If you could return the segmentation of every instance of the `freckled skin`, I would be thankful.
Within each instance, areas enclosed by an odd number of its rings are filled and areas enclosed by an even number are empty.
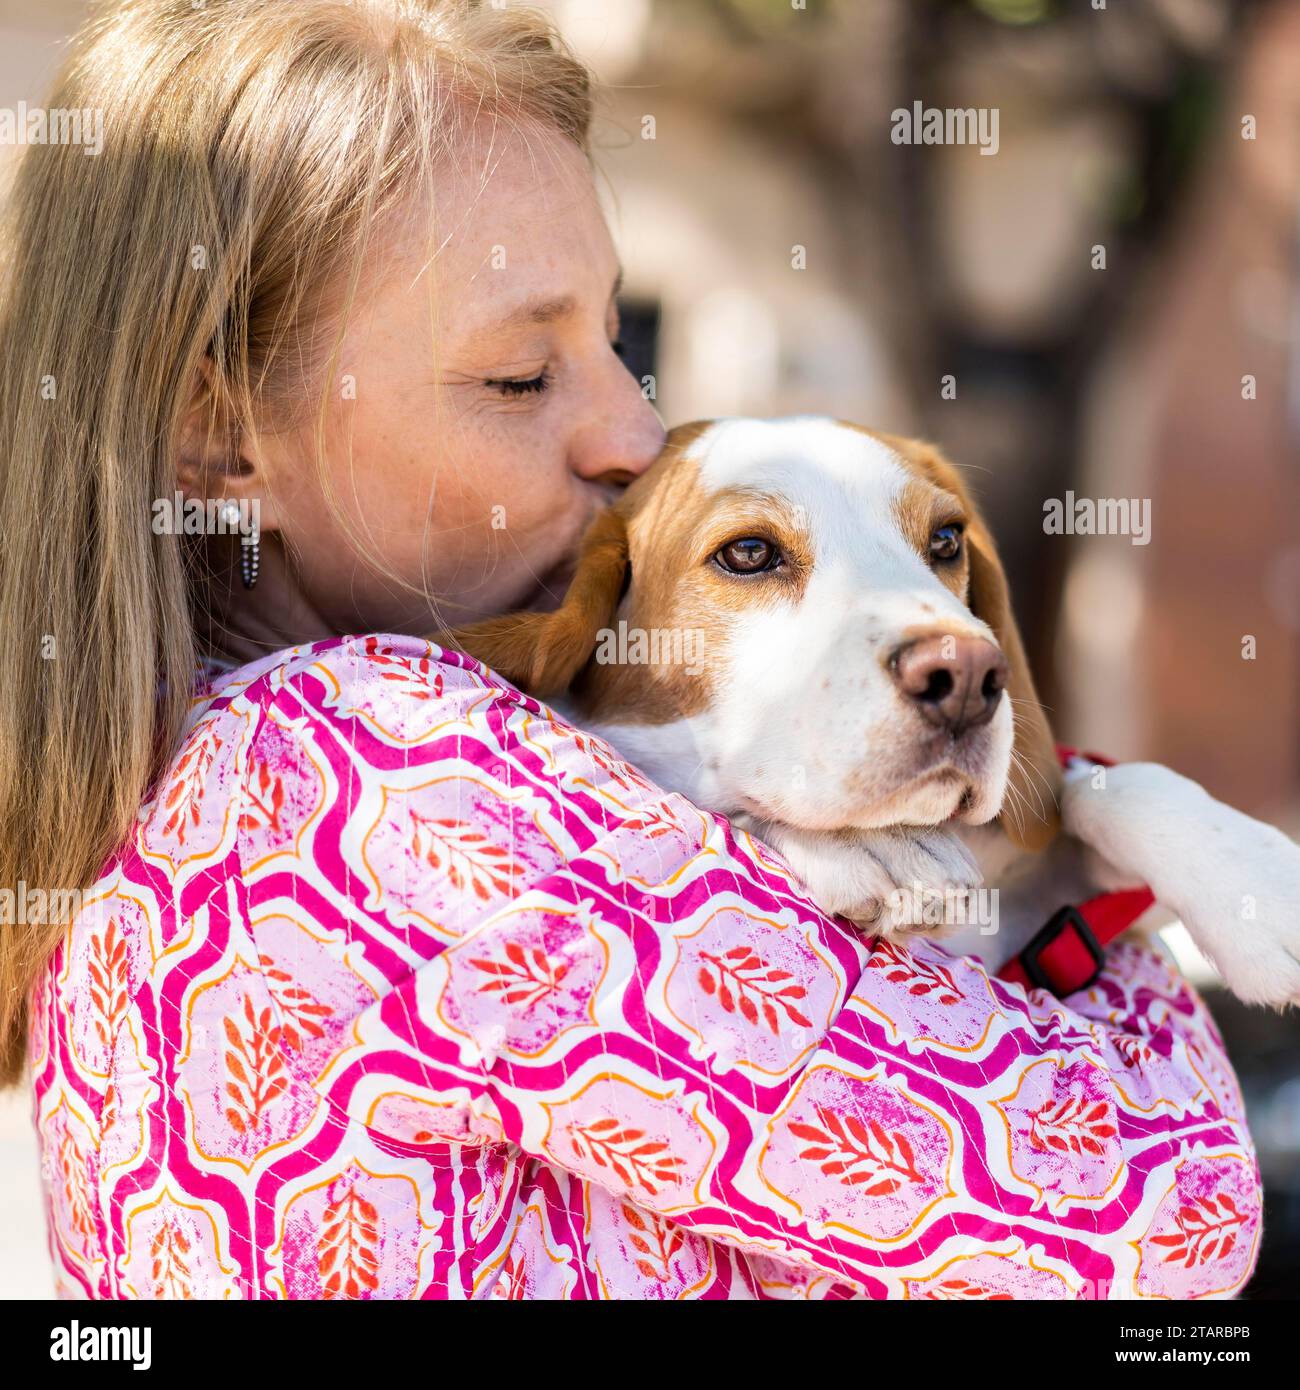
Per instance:
[[[314,424],[259,440],[246,478],[232,479],[225,495],[262,500],[263,562],[256,603],[257,636],[267,642],[365,630],[431,632],[436,625],[425,598],[402,590],[401,583],[432,592],[446,621],[461,623],[516,607],[554,607],[563,596],[578,540],[593,514],[654,461],[664,441],[663,426],[614,349],[619,329],[613,292],[619,265],[584,156],[559,134],[530,132],[527,138],[483,129],[435,187],[437,255],[430,264],[429,217],[414,206],[399,233],[377,238],[344,340],[340,370],[355,377],[354,401],[328,390],[327,473],[344,520],[334,518],[317,474]],[[570,298],[569,311],[554,321],[499,328],[504,316],[525,302]],[[487,382],[541,377],[547,389],[509,396]],[[222,618],[235,632],[226,647],[240,655],[237,643],[251,605],[235,604]],[[281,535],[291,543],[296,569],[284,564]],[[504,248],[505,267],[493,265],[494,247]]]

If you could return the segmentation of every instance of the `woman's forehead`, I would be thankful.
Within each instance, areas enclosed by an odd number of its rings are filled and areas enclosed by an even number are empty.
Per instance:
[[[529,295],[543,293],[552,299],[589,293],[591,280],[599,280],[605,293],[618,271],[617,254],[604,217],[586,156],[570,141],[553,131],[516,131],[500,136],[498,142],[439,171],[426,217],[435,247],[430,267],[441,295],[491,305],[494,311],[507,312]]]
[[[432,199],[407,213],[371,245],[367,275],[371,290],[358,304],[362,316],[386,332],[387,346],[395,352],[420,352],[433,334],[444,349],[498,367],[491,359],[507,344],[523,345],[583,315],[605,314],[621,284],[622,271],[583,154],[561,135],[547,133],[506,138],[496,160],[485,169],[475,166],[473,178],[459,177],[451,166],[440,173]],[[555,146],[548,155],[535,148],[541,143]]]

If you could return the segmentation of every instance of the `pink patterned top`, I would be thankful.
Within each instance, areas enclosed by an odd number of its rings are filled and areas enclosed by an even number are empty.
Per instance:
[[[1205,1005],[1154,951],[1123,944],[1094,988],[1065,1001],[1003,984],[933,944],[875,946],[815,908],[773,852],[677,795],[659,791],[608,749],[470,659],[411,638],[339,639],[277,654],[204,688],[178,756],[56,951],[33,998],[31,1053],[52,1247],[62,1294],[101,1297],[987,1298],[1224,1297],[1240,1290],[1254,1268],[1261,1223],[1261,1184],[1235,1078]]]

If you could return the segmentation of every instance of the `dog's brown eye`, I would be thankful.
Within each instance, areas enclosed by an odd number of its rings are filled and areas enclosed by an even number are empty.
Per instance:
[[[730,542],[716,552],[714,559],[723,569],[736,574],[755,574],[775,567],[780,560],[780,551],[771,543],[758,537],[747,537]]]
[[[939,527],[931,536],[929,549],[931,558],[937,561],[950,561],[956,559],[961,550],[962,528],[958,523]]]

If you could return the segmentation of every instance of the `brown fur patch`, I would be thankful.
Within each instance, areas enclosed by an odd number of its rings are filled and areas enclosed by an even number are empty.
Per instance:
[[[672,434],[664,456],[616,505],[627,524],[629,557],[634,581],[619,616],[632,631],[696,634],[702,647],[702,671],[671,664],[649,666],[590,663],[574,691],[583,709],[599,710],[602,720],[657,724],[700,713],[711,704],[733,626],[760,606],[800,600],[812,566],[812,545],[793,508],[780,497],[740,486],[710,492],[701,484],[699,466],[690,449],[703,428],[693,425]],[[711,559],[727,543],[754,535],[778,545],[788,560],[781,570],[750,577],[727,575]]]
[[[925,563],[930,566],[940,581],[964,602],[968,599],[969,556],[964,543],[960,553],[951,563],[933,562],[930,552],[930,542],[935,531],[945,525],[959,523],[965,526],[967,522],[966,509],[956,495],[921,477],[911,477],[906,483],[894,506],[894,514],[900,530]]]
[[[710,705],[733,624],[761,604],[799,601],[812,566],[812,545],[794,510],[780,498],[739,486],[712,492],[703,487],[691,447],[713,421],[699,421],[674,428],[657,462],[593,523],[583,539],[576,575],[561,607],[552,614],[516,613],[457,630],[449,640],[543,699],[570,691],[580,712],[598,713],[603,722],[662,724],[701,712]],[[604,663],[594,659],[603,630],[616,628],[621,620],[631,633],[691,634],[701,645],[701,670],[666,661],[650,664]],[[749,577],[727,575],[710,558],[727,542],[758,535],[779,545],[788,558],[786,569]],[[629,564],[636,582],[626,585]]]

